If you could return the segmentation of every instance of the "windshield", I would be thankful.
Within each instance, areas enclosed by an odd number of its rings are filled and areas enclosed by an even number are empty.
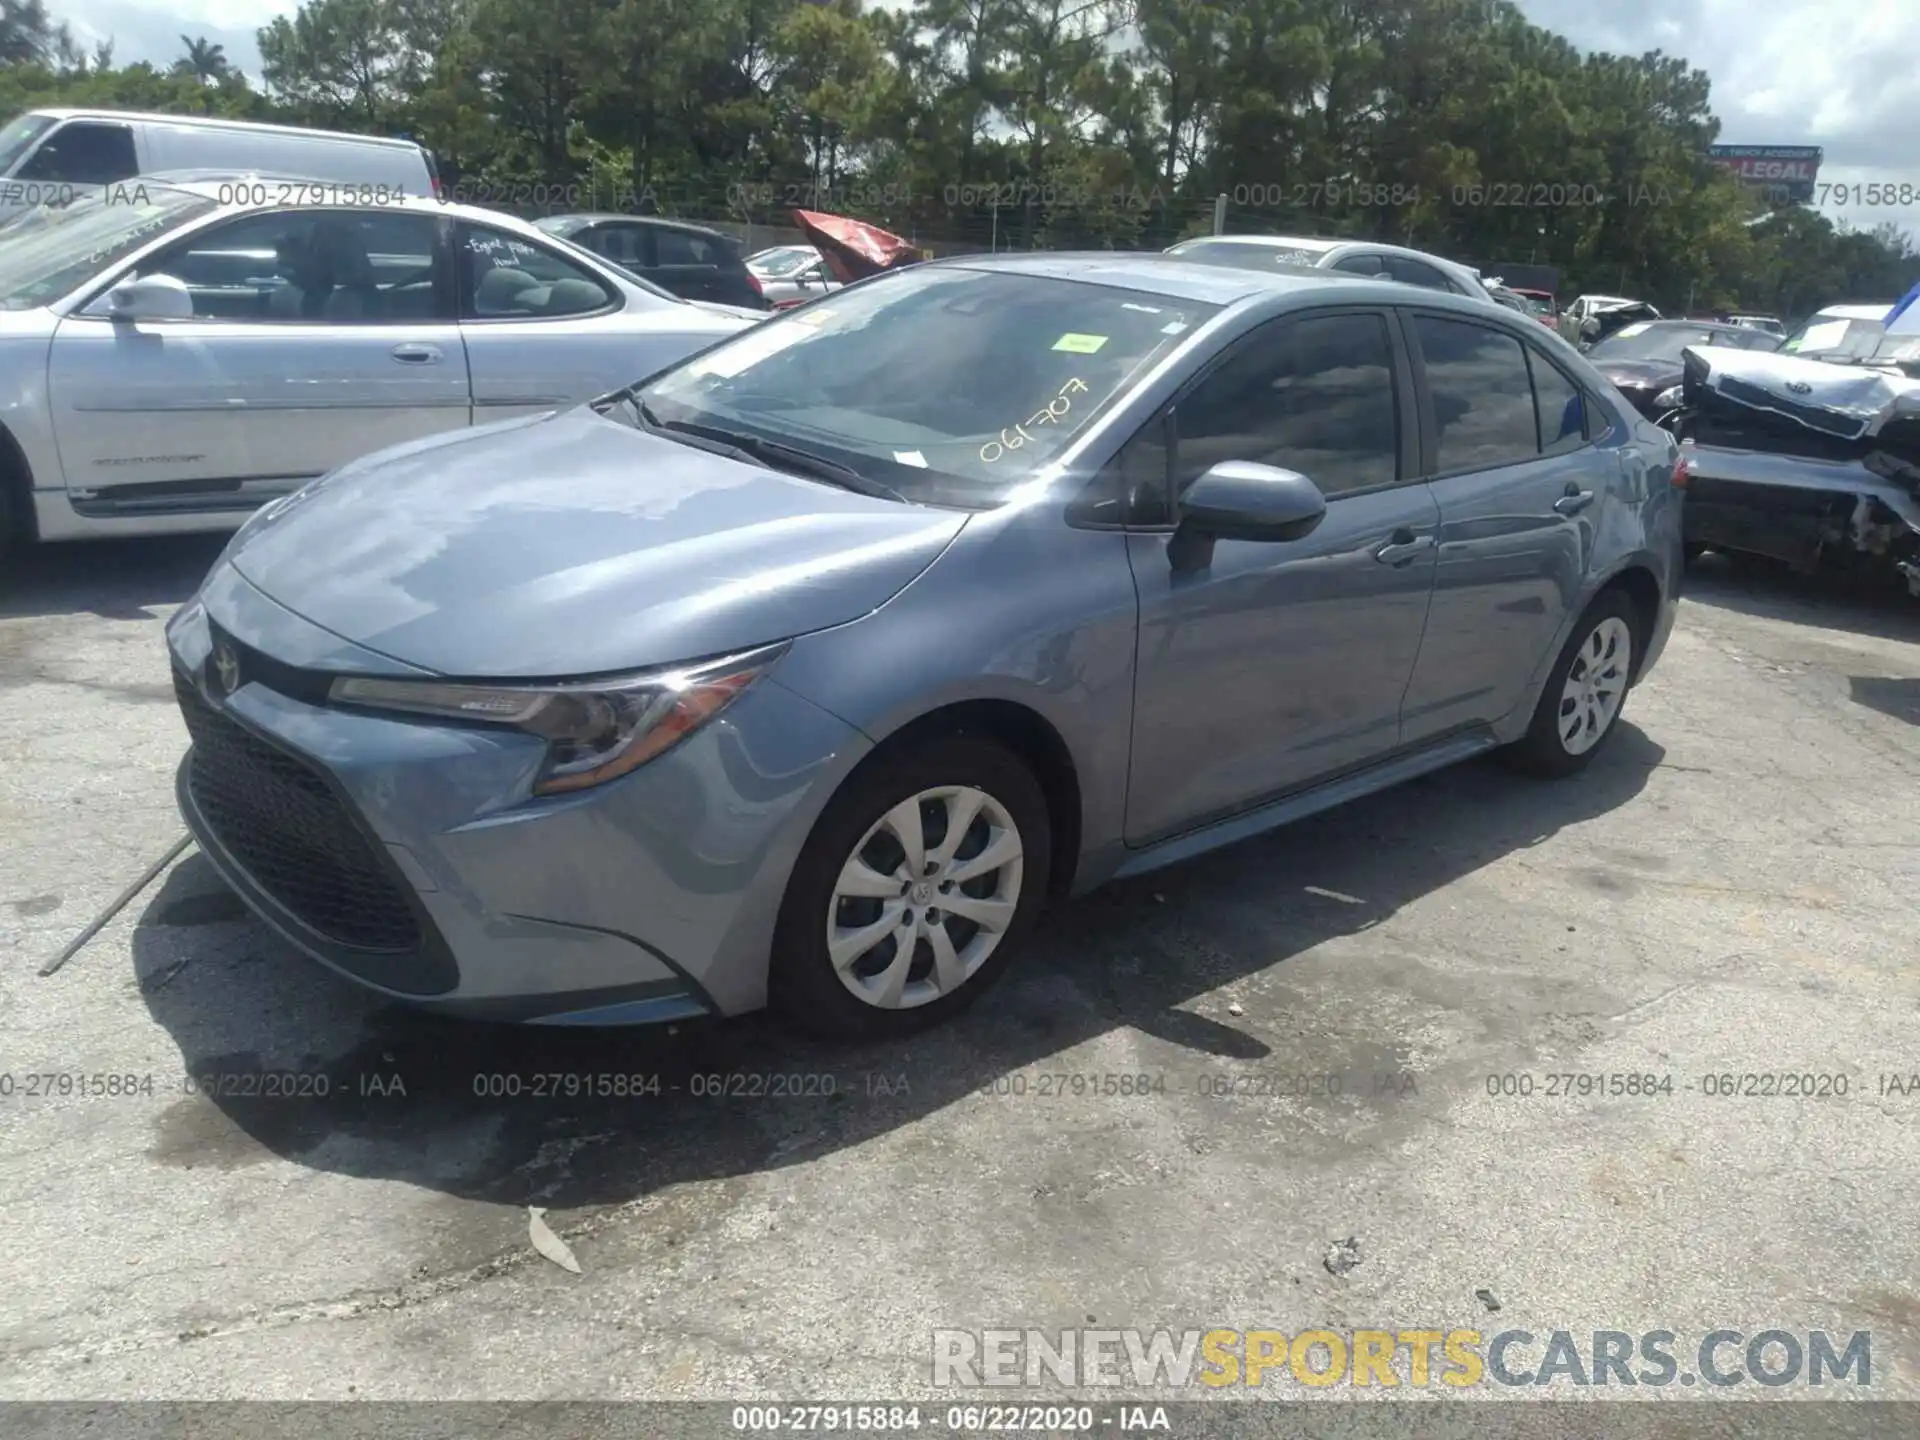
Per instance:
[[[1815,316],[1792,333],[1781,345],[1780,351],[1830,361],[1876,361],[1910,363],[1920,359],[1920,335],[1906,334],[1889,335],[1885,324],[1879,320],[1843,319]]]
[[[1219,307],[1102,285],[1000,271],[939,267],[895,272],[763,323],[642,388],[638,397],[664,422],[694,424],[780,442],[841,463],[911,500],[973,508],[995,506],[1036,473],[1149,366]]]
[[[1552,303],[1547,299],[1542,297],[1530,295],[1521,292],[1521,298],[1530,313],[1536,316],[1550,316],[1552,312]]]
[[[53,117],[29,112],[10,121],[0,133],[0,175],[10,174],[32,144],[55,123]]]
[[[809,248],[797,247],[791,249],[771,251],[753,258],[749,263],[751,268],[770,278],[781,278],[794,273],[817,261],[820,257],[817,252]]]
[[[0,226],[0,308],[19,310],[39,307],[60,299],[163,234],[219,208],[215,199],[162,185],[137,182],[79,200],[61,209],[35,207]]]
[[[1689,347],[1715,346],[1757,349],[1773,348],[1771,339],[1758,331],[1748,335],[1715,328],[1681,325],[1659,325],[1644,322],[1629,325],[1596,344],[1587,352],[1589,360],[1596,363],[1607,360],[1681,361],[1684,350]]]

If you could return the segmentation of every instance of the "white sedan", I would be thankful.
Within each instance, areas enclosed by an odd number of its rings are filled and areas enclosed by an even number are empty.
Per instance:
[[[568,406],[634,381],[764,318],[762,313],[681,301],[526,223],[492,211],[344,185],[250,176],[128,181],[60,210],[39,209],[0,226],[0,543],[233,529],[257,506],[361,454],[440,432]]]

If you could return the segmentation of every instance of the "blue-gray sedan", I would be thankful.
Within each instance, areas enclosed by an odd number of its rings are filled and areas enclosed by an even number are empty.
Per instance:
[[[1053,255],[936,262],[838,291],[585,407],[413,443],[352,463],[257,513],[168,628],[178,693],[192,739],[177,790],[206,856],[271,926],[324,964],[381,993],[456,1013],[568,1025],[653,1021],[776,1006],[801,1025],[835,1035],[892,1034],[952,1013],[1004,970],[1043,900],[1164,865],[1495,747],[1534,771],[1565,776],[1592,760],[1667,639],[1682,571],[1680,453],[1567,345],[1529,320],[1472,300],[1314,271],[1254,273],[1157,256]]]

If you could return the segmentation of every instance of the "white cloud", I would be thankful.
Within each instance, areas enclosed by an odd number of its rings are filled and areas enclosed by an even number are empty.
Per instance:
[[[1529,19],[1562,33],[1583,48],[1635,55],[1656,48],[1706,70],[1713,82],[1711,101],[1725,144],[1820,145],[1824,152],[1820,182],[1848,188],[1874,184],[1920,190],[1920,157],[1911,140],[1920,103],[1920,6],[1908,0],[1741,0],[1617,0],[1603,8],[1585,0],[1518,0]],[[1825,203],[1823,212],[1864,229],[1889,220],[1920,233],[1920,203],[1905,206]]]
[[[78,36],[90,44],[108,38],[114,42],[116,63],[149,62],[161,68],[172,63],[183,52],[182,35],[224,45],[227,60],[257,82],[261,64],[255,36],[258,29],[280,14],[292,15],[298,0],[50,0],[48,10],[55,18],[69,21]]]

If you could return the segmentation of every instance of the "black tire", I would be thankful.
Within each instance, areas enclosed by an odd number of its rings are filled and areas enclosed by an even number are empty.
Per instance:
[[[1503,757],[1518,770],[1546,778],[1563,778],[1584,769],[1602,751],[1618,729],[1634,671],[1646,641],[1642,619],[1631,599],[1619,590],[1601,594],[1580,618],[1548,677],[1526,736],[1503,751]],[[1620,667],[1625,673],[1620,701],[1596,741],[1583,751],[1570,750],[1560,731],[1564,690],[1569,675],[1596,630],[1609,620],[1623,622],[1632,648]]]
[[[771,1004],[790,1024],[813,1035],[834,1040],[884,1039],[910,1034],[951,1018],[991,987],[1014,957],[1045,897],[1050,869],[1051,829],[1044,792],[1027,766],[1006,748],[985,738],[955,733],[905,745],[898,752],[882,754],[854,774],[818,820],[792,872],[776,926],[769,981]],[[1013,918],[975,972],[951,992],[910,1007],[887,1009],[860,998],[844,983],[828,955],[827,924],[841,870],[871,828],[897,804],[921,792],[948,785],[975,787],[1004,809],[1021,842],[1021,871]],[[912,976],[930,968],[930,950],[912,961]],[[929,832],[929,848],[938,843]]]

